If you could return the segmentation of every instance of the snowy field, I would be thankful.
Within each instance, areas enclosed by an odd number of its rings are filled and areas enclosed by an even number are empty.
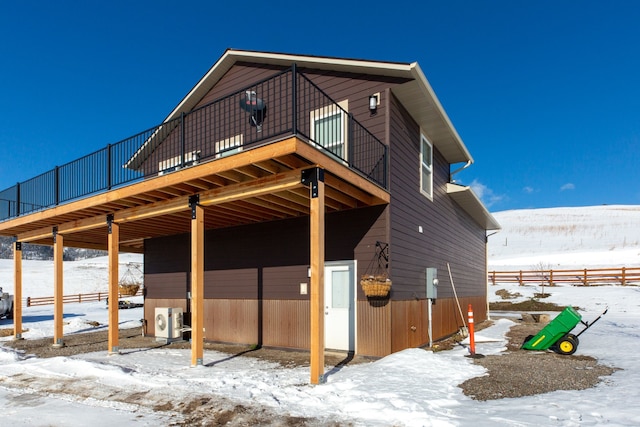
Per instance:
[[[618,206],[612,205],[576,208],[560,208],[517,210],[498,212],[493,214],[502,227],[501,231],[489,237],[489,270],[531,270],[542,264],[546,267],[554,269],[562,269],[635,266],[640,266],[640,206]]]
[[[190,368],[190,350],[159,349],[144,351],[123,350],[120,355],[108,356],[106,351],[77,356],[42,359],[18,353],[6,347],[0,347],[0,400],[3,422],[14,426],[167,425],[178,420],[175,415],[150,410],[148,405],[119,403],[109,399],[109,393],[139,392],[153,403],[165,399],[180,401],[200,395],[225,396],[237,404],[248,406],[260,404],[278,413],[313,418],[320,425],[333,422],[361,426],[591,426],[599,425],[640,426],[640,410],[636,404],[640,397],[640,287],[605,286],[588,288],[563,286],[544,289],[552,295],[546,301],[580,306],[584,320],[592,320],[608,307],[610,311],[581,337],[577,355],[593,356],[603,364],[621,368],[594,388],[580,391],[560,391],[529,397],[479,402],[464,396],[458,385],[468,379],[486,374],[484,368],[473,364],[467,348],[460,346],[453,350],[434,353],[419,349],[409,349],[373,362],[345,367],[327,372],[325,385],[310,386],[308,368],[284,368],[275,364],[241,356],[230,358],[227,354],[205,351],[203,367]],[[90,320],[107,326],[107,309],[103,302],[65,305],[65,335],[86,330]],[[86,383],[95,388],[94,395],[82,398],[62,393],[44,392],[39,388],[14,389],[12,379],[37,376],[39,381]],[[495,314],[494,325],[476,335],[476,352],[484,355],[499,354],[505,349],[505,335],[513,322]],[[53,335],[52,306],[25,308],[24,315],[25,339]],[[76,278],[87,269],[81,265],[94,265],[106,282],[106,271],[99,266],[106,258],[65,264],[65,293],[86,292],[95,292],[88,277]],[[25,266],[24,296],[51,293],[26,277],[43,277],[43,284],[49,272],[38,272],[51,264],[43,261]],[[495,290],[505,289],[522,294],[522,300],[541,290],[535,286],[499,285],[490,287],[490,300],[498,300]],[[121,326],[139,326],[142,309],[120,310]],[[600,253],[599,260],[614,262],[609,257],[617,251],[590,243],[589,253]],[[12,263],[0,261],[0,281],[11,277]],[[11,327],[11,322],[2,320],[0,328]],[[537,372],[531,372],[531,382],[536,381]],[[548,357],[543,351],[537,357]]]

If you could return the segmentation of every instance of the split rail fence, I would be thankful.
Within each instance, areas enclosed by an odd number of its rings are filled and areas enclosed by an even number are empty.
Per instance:
[[[541,284],[552,286],[559,284],[568,284],[577,286],[608,285],[614,284],[624,286],[629,285],[640,286],[640,267],[623,267],[621,268],[585,269],[565,270],[528,270],[506,271],[493,271],[489,272],[488,279],[491,284],[495,285],[499,283],[518,283],[522,286],[526,284]]]
[[[108,292],[100,292],[96,293],[63,295],[63,303],[78,303],[100,301],[108,299]],[[47,297],[26,297],[26,307],[36,306],[49,305],[54,304],[54,296],[49,296]],[[125,295],[119,294],[119,298],[124,297],[139,296],[143,295],[143,290],[141,287],[135,295]]]

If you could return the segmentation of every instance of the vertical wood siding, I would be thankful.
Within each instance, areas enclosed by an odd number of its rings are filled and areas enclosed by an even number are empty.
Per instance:
[[[391,333],[392,341],[392,353],[406,348],[410,348],[428,345],[429,341],[428,326],[428,308],[426,300],[391,301],[392,321]],[[468,325],[468,305],[472,303],[475,324],[486,320],[486,302],[483,296],[460,298],[460,308],[465,321],[462,320],[458,306],[454,298],[438,299],[436,304],[432,306],[433,336],[433,342],[455,334],[464,325]]]
[[[227,342],[245,344],[257,344],[259,336],[258,301],[254,300],[220,299],[206,299],[204,303],[204,310],[205,316],[204,320],[205,336],[205,340],[223,342]]]
[[[263,302],[263,344],[267,346],[302,349],[310,349],[310,344],[309,334],[310,328],[310,324],[309,301],[271,300],[267,300]]]
[[[358,354],[371,356],[382,357],[391,353],[391,304],[387,301],[363,301],[361,300],[357,302],[357,343],[356,350]]]

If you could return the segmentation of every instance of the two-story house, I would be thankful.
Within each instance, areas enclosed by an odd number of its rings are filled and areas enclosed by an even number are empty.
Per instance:
[[[0,235],[15,236],[16,302],[22,291],[21,244],[25,242],[55,246],[55,344],[62,345],[63,246],[106,249],[110,256],[110,320],[109,351],[117,354],[117,260],[119,251],[144,253],[144,315],[147,335],[157,334],[157,308],[180,307],[191,330],[192,365],[202,364],[202,344],[205,340],[311,350],[311,382],[322,381],[324,348],[380,357],[453,334],[463,325],[459,308],[472,303],[477,321],[486,318],[486,232],[500,227],[469,187],[455,184],[451,176],[473,160],[417,63],[398,63],[236,50],[229,49],[217,61],[160,125],[0,192]],[[16,307],[15,323],[21,323],[21,309]],[[440,281],[436,288],[427,286],[436,278]]]

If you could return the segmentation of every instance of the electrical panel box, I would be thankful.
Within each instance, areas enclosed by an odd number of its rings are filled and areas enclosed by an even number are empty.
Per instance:
[[[426,293],[427,299],[431,299],[433,300],[437,299],[438,278],[437,277],[437,268],[426,268]]]

